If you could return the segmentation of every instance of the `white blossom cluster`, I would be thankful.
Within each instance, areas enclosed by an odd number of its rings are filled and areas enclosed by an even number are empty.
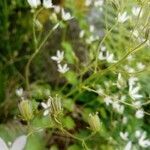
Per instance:
[[[57,67],[58,72],[62,73],[63,74],[67,72],[68,70],[69,72],[69,68],[67,64],[65,63],[66,64],[61,64],[64,59],[64,51],[57,50],[56,56],[52,56],[51,59],[55,61],[57,64],[58,69]]]
[[[100,53],[99,51],[98,59],[102,61],[104,60],[108,62],[109,63],[115,63],[118,61],[114,59],[114,54],[109,52],[110,51],[107,51],[105,46],[102,46],[101,49]]]

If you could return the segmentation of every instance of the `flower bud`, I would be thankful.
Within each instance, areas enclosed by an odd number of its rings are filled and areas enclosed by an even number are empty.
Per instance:
[[[100,126],[101,126],[100,120],[98,114],[98,113],[94,114],[89,114],[88,122],[92,131],[97,132],[100,130]]]
[[[22,100],[18,105],[19,110],[22,116],[25,121],[30,121],[33,117],[33,112],[31,104],[28,100]]]
[[[125,80],[120,73],[118,74],[117,87],[120,89],[124,89],[126,86],[127,85]]]

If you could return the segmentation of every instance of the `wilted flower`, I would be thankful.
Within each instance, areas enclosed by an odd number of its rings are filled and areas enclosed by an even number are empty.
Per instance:
[[[62,19],[65,21],[70,20],[73,18],[69,12],[65,12],[63,8],[61,11],[62,15]]]
[[[88,122],[90,126],[90,129],[95,132],[98,132],[100,129],[101,124],[100,121],[98,114],[99,113],[94,113],[96,114],[89,114]]]
[[[7,145],[3,139],[1,137],[0,140],[0,149],[3,150],[24,150],[25,144],[26,146],[27,136],[23,135],[18,137],[17,137],[13,143],[14,144],[12,144],[9,146],[7,146]]]
[[[50,58],[58,63],[60,63],[64,58],[64,51],[61,52],[60,50],[57,50],[56,56],[53,56]]]
[[[22,97],[23,95],[23,88],[18,88],[20,89],[16,89],[16,91],[15,91],[17,96]]]
[[[127,141],[128,139],[128,132],[122,133],[124,132],[120,132],[120,136],[123,140]]]
[[[41,3],[41,1],[39,0],[27,0],[29,4],[32,8],[37,8]]]
[[[19,110],[21,114],[21,115],[25,121],[30,121],[33,117],[33,113],[32,106],[29,100],[21,100],[21,101],[18,105]]]
[[[64,74],[65,73],[69,70],[69,68],[67,64],[61,65],[62,64],[58,64],[58,70],[59,72]]]
[[[136,118],[140,119],[144,117],[144,113],[143,109],[138,109],[140,110],[137,110],[135,115],[136,117]]]
[[[146,132],[143,132],[143,133],[139,139],[139,141],[138,142],[141,147],[145,148],[150,147],[150,140],[146,139]]]
[[[130,17],[126,14],[128,13],[126,12],[122,13],[119,13],[118,16],[118,22],[123,23]]]
[[[124,149],[125,150],[132,150],[132,142],[130,140],[126,145]]]

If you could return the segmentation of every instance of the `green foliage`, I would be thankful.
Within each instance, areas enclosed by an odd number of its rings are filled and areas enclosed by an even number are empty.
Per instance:
[[[59,4],[57,0],[52,0],[58,6],[54,8],[46,8],[43,3],[36,7],[32,8],[26,0],[22,1],[18,0],[0,0],[0,7],[0,77],[0,136],[5,143],[12,142],[20,135],[26,135],[27,140],[25,150],[79,150],[83,149],[88,150],[92,149],[99,150],[108,150],[123,149],[131,143],[131,147],[127,150],[135,149],[133,150],[149,149],[150,145],[150,123],[149,119],[150,113],[150,80],[149,76],[150,66],[150,50],[149,52],[150,42],[149,30],[150,24],[150,4],[149,0],[98,0],[88,0],[61,0]],[[59,5],[61,6],[61,11],[56,13]],[[24,102],[26,105],[20,107],[20,102]],[[140,134],[138,138],[137,132]],[[27,119],[24,118],[27,114]]]

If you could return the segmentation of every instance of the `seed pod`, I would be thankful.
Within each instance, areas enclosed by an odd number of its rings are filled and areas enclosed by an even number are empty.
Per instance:
[[[18,105],[18,107],[22,117],[23,117],[23,120],[28,121],[30,121],[33,117],[33,112],[32,107],[30,101],[26,100],[22,100]]]
[[[51,104],[50,107],[51,105],[50,110],[52,116],[57,116],[62,113],[63,108],[62,110],[61,99],[57,96],[53,98],[51,96],[49,99]]]
[[[101,124],[100,121],[98,114],[99,113],[94,113],[96,114],[89,114],[88,122],[91,130],[94,132],[98,132],[100,129]]]

